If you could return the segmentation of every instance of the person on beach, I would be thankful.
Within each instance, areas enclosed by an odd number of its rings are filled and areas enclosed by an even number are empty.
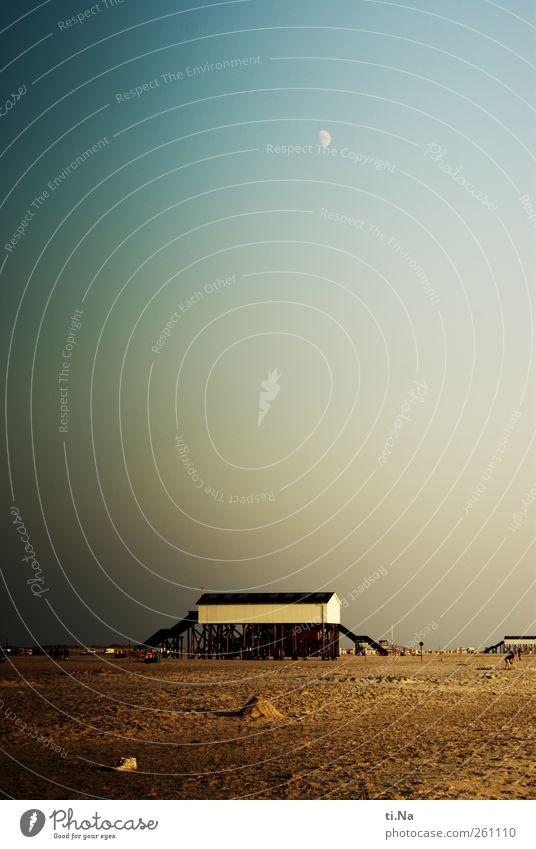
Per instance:
[[[505,668],[511,668],[513,667],[513,663],[515,656],[512,650],[505,657]]]
[[[518,648],[517,650],[518,660],[521,661],[521,658],[522,652],[521,648]]]

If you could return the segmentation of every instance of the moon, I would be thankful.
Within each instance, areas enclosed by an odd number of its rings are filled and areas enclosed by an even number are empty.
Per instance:
[[[319,142],[322,147],[326,147],[330,145],[332,140],[331,134],[326,130],[320,130],[318,134]]]

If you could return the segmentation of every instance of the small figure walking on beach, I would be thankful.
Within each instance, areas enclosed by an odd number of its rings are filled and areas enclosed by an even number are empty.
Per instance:
[[[511,668],[513,667],[513,663],[515,656],[512,650],[505,657],[505,668]]]
[[[518,660],[521,661],[521,658],[522,652],[521,648],[518,648],[517,650]]]

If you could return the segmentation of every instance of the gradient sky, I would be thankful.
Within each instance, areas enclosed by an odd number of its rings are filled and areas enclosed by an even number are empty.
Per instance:
[[[1,309],[7,436],[4,445],[4,637],[19,643],[138,641],[178,620],[203,590],[334,590],[344,599],[343,622],[362,632],[407,643],[428,626],[430,646],[486,645],[509,633],[534,633],[535,456],[534,287],[536,208],[535,147],[535,9],[530,0],[455,2],[251,0],[203,5],[170,1],[110,3],[10,1],[0,10]],[[261,382],[277,369],[279,392],[258,426]],[[12,507],[17,507],[40,568],[26,561]],[[67,431],[60,432],[60,386],[67,390]],[[319,131],[331,133],[331,145],[319,146]]]

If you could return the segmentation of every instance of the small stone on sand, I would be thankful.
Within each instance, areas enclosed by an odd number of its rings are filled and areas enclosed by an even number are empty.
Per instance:
[[[121,757],[116,765],[116,766],[112,768],[116,771],[133,771],[137,769],[137,761],[135,757]]]

